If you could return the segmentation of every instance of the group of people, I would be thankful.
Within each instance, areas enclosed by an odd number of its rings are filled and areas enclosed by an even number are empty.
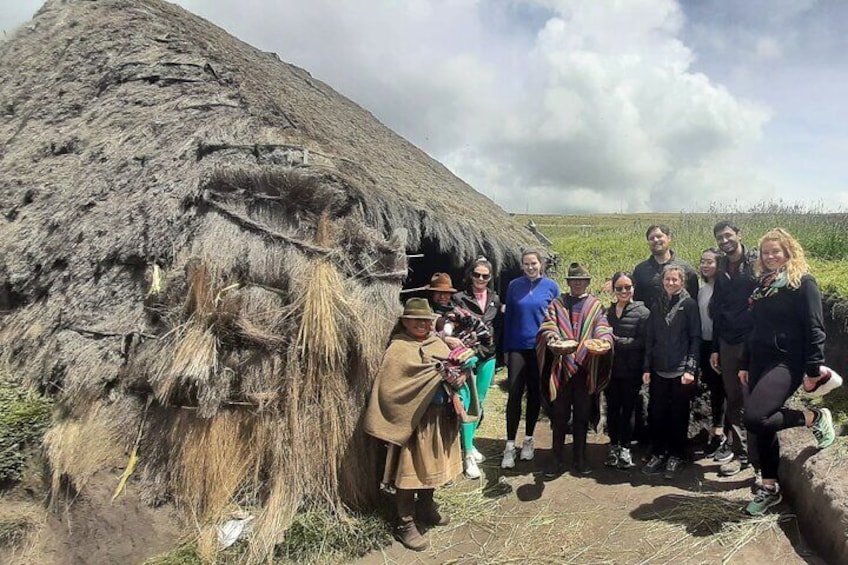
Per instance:
[[[429,298],[411,298],[406,303],[377,376],[365,420],[366,431],[389,445],[383,482],[396,490],[399,541],[418,551],[428,546],[421,528],[448,522],[433,503],[433,490],[461,473],[478,479],[483,456],[473,442],[496,366],[496,344],[501,344],[507,371],[506,442],[501,464],[505,470],[535,458],[535,425],[544,406],[552,427],[552,458],[543,473],[553,478],[566,471],[566,436],[572,435],[571,468],[576,475],[591,473],[586,451],[588,429],[598,424],[601,397],[605,397],[610,446],[605,465],[628,471],[637,465],[631,447],[637,438],[648,446],[642,473],[673,479],[685,464],[691,401],[699,378],[709,387],[712,412],[709,456],[720,464],[719,473],[728,477],[753,466],[758,490],[745,511],[759,516],[782,499],[777,482],[780,450],[777,432],[788,427],[810,427],[819,448],[830,446],[836,435],[828,409],[794,410],[784,405],[801,384],[812,389],[823,376],[825,335],[820,294],[798,242],[781,227],[766,232],[755,251],[744,247],[739,227],[724,220],[713,227],[716,246],[702,252],[698,271],[671,250],[671,231],[664,225],[651,225],[645,233],[651,256],[630,271],[617,272],[603,285],[616,299],[607,305],[589,291],[592,277],[584,265],[572,262],[566,274],[567,293],[545,275],[543,254],[527,249],[520,258],[523,274],[509,283],[502,303],[492,288],[493,266],[481,257],[468,267],[468,288],[459,293],[446,273],[436,273],[427,288]],[[519,448],[516,443],[524,404],[524,436]],[[642,385],[648,386],[647,410],[643,404]]]

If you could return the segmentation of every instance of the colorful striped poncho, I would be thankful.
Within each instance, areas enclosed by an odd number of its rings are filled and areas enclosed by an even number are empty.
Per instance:
[[[592,355],[586,347],[586,341],[590,339],[601,339],[613,344],[613,334],[600,300],[596,296],[588,295],[582,301],[577,303],[571,313],[566,307],[561,296],[553,300],[546,311],[545,318],[538,331],[536,342],[536,350],[540,371],[550,365],[550,372],[542,375],[543,383],[547,376],[551,402],[555,400],[560,389],[570,378],[576,374],[581,366],[586,370],[589,393],[599,392],[605,388],[610,379],[612,350],[603,356]],[[578,341],[578,348],[572,354],[556,356],[549,352],[547,345],[550,341],[559,339]],[[546,356],[549,361],[546,365]]]

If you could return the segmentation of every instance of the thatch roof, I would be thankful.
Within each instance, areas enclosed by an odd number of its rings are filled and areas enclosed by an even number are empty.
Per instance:
[[[62,409],[47,440],[56,486],[66,482],[79,489],[98,467],[136,447],[142,455],[136,475],[151,500],[170,499],[202,520],[213,520],[230,501],[264,508],[255,536],[265,555],[304,497],[363,506],[374,500],[376,479],[374,452],[356,429],[373,373],[398,308],[397,294],[407,269],[405,253],[429,242],[461,264],[484,252],[499,268],[515,260],[516,250],[533,242],[496,206],[363,109],[300,69],[235,39],[216,26],[161,0],[56,1],[49,2],[0,49],[0,346],[20,376],[57,395]]]

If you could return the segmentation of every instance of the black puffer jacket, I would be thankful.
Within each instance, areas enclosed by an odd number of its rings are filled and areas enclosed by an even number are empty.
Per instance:
[[[656,301],[657,309],[652,311],[648,325],[644,371],[676,373],[680,376],[684,373],[697,374],[701,340],[700,315],[697,302],[691,298],[686,290],[682,290],[667,301],[661,298]]]
[[[641,378],[645,354],[646,340],[650,311],[642,302],[634,301],[626,305],[620,318],[616,315],[616,306],[612,303],[607,312],[607,319],[613,330],[614,338],[614,354],[612,372],[612,379],[637,379]]]
[[[495,346],[500,343],[501,317],[501,302],[497,293],[489,288],[487,299],[486,308],[482,310],[472,292],[461,291],[453,295],[452,302],[457,306],[470,312],[482,320],[486,325],[494,338],[492,347],[477,351],[482,361],[487,360],[495,356],[496,351]]]

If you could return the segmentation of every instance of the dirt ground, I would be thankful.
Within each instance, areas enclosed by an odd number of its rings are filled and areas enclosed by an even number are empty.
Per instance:
[[[0,547],[0,563],[15,565],[56,565],[131,564],[142,563],[148,558],[173,548],[179,541],[179,526],[170,507],[153,508],[146,504],[130,489],[115,502],[111,502],[112,490],[118,482],[119,470],[101,472],[92,478],[84,496],[75,497],[70,505],[60,501],[58,512],[44,512],[46,491],[42,489],[19,489],[0,500],[0,517],[6,517],[12,512],[28,513],[34,531],[27,541],[19,547]]]
[[[751,470],[731,478],[717,477],[718,465],[709,460],[697,460],[687,465],[674,481],[642,475],[638,468],[628,472],[603,467],[607,440],[603,434],[591,435],[588,456],[594,472],[580,478],[567,474],[553,480],[544,480],[541,472],[550,457],[551,430],[547,421],[540,422],[535,433],[537,449],[535,461],[521,462],[511,471],[500,470],[503,418],[498,409],[503,401],[503,392],[491,388],[488,421],[483,425],[477,446],[487,457],[482,480],[462,479],[438,493],[443,509],[453,516],[451,525],[429,531],[431,549],[421,553],[409,552],[397,542],[356,562],[363,564],[392,563],[586,563],[825,563],[806,546],[791,508],[784,502],[765,517],[751,518],[741,512],[750,497],[753,478]]]

